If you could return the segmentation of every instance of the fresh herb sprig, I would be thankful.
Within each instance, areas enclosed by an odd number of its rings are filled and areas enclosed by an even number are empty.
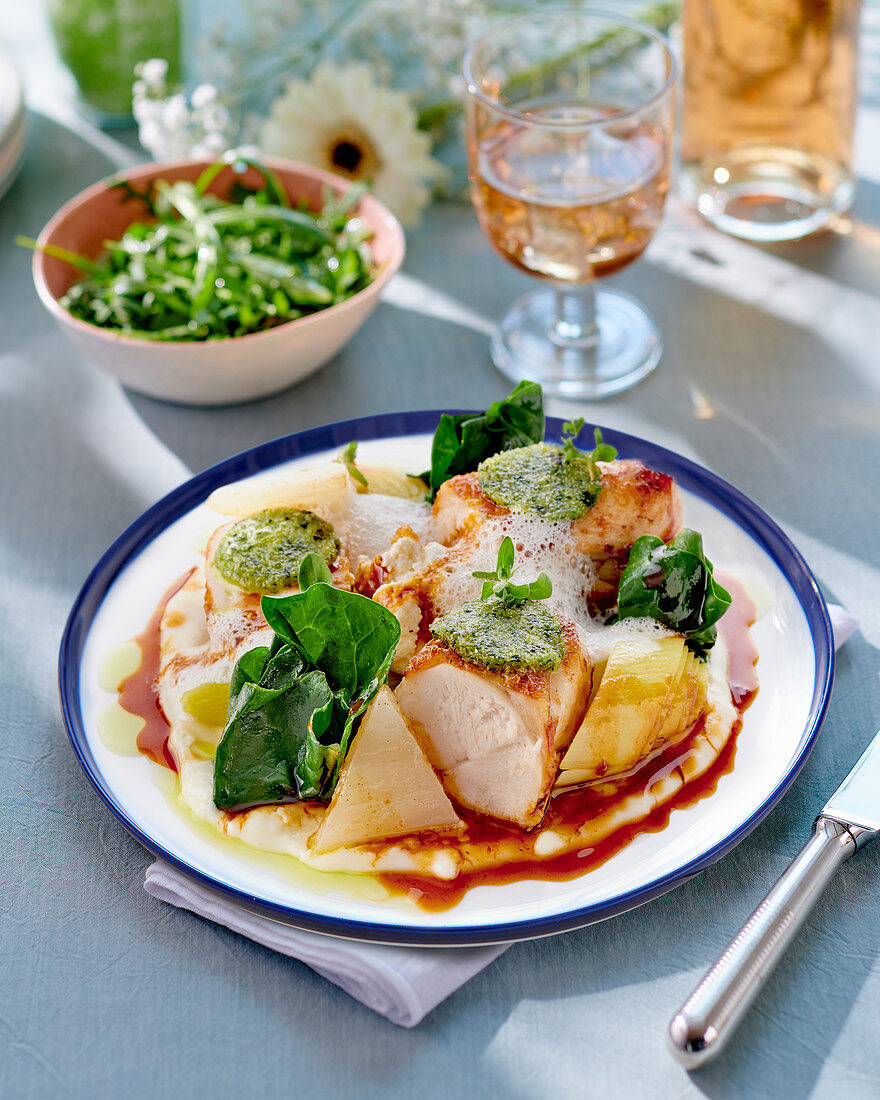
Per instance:
[[[562,436],[563,444],[563,454],[566,459],[573,459],[578,455],[588,463],[593,479],[600,480],[600,472],[596,463],[613,461],[617,456],[617,449],[609,444],[604,443],[601,428],[594,427],[594,450],[581,452],[576,445],[576,440],[584,426],[585,419],[581,417],[564,423]]]
[[[562,436],[563,446],[563,451],[566,457],[577,453],[576,440],[584,425],[585,421],[583,417],[579,418],[564,422]]]
[[[495,570],[491,572],[485,571],[476,571],[471,575],[484,582],[480,599],[486,600],[493,596],[508,605],[518,605],[530,600],[543,600],[552,596],[552,582],[545,572],[541,572],[534,581],[523,584],[514,584],[511,579],[516,570],[514,566],[515,551],[513,542],[509,536],[505,536],[499,548]]]
[[[356,457],[358,445],[357,440],[351,440],[337,455],[335,460],[343,465],[352,479],[366,488],[368,488],[368,480],[361,470],[356,465]]]
[[[76,267],[84,276],[61,300],[61,304],[80,320],[130,336],[153,340],[198,341],[239,336],[262,331],[342,302],[372,282],[368,228],[351,212],[365,190],[355,186],[341,197],[326,196],[320,213],[292,207],[286,192],[273,171],[231,153],[205,170],[196,182],[155,180],[145,195],[135,192],[124,180],[116,185],[127,197],[145,205],[149,221],[133,221],[120,240],[106,242],[106,253],[96,260],[19,236],[17,243],[43,251]],[[215,177],[230,164],[239,174],[249,166],[260,170],[264,184],[252,191],[237,180],[229,203],[207,192]]]
[[[531,583],[513,584],[515,550],[512,540],[506,536],[499,547],[495,571],[475,571],[472,576],[484,582],[480,598],[467,601],[430,623],[431,634],[472,664],[496,672],[556,671],[565,657],[565,642],[561,620],[541,602],[552,596],[552,582],[543,572]]]

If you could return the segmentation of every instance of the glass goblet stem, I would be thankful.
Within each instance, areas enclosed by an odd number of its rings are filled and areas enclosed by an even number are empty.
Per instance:
[[[587,348],[595,346],[599,338],[599,330],[596,318],[595,288],[593,283],[585,284],[565,284],[556,288],[556,319],[549,333],[550,339],[559,347]]]

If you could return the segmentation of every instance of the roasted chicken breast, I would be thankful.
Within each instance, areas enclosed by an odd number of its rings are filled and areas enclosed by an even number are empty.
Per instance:
[[[555,672],[494,673],[467,662],[440,640],[431,640],[410,664],[396,693],[402,712],[413,729],[453,800],[464,808],[529,829],[541,822],[562,753],[567,747],[587,707],[591,687],[590,666],[572,623],[563,623],[565,653],[562,664]]]
[[[626,459],[600,464],[602,485],[595,503],[584,515],[571,523],[575,551],[591,556],[598,567],[609,560],[616,562],[624,560],[637,536],[651,533],[666,542],[680,530],[682,509],[679,491],[671,476],[650,469],[638,460]],[[474,531],[488,520],[509,514],[509,510],[495,503],[481,489],[478,473],[474,472],[457,476],[444,483],[438,491],[433,510],[435,537],[449,546],[463,537],[473,536]]]
[[[681,527],[681,499],[672,477],[654,471],[635,459],[600,463],[603,484],[594,506],[577,520],[551,523],[535,519],[527,534],[540,544],[534,550],[521,545],[516,525],[521,515],[497,504],[482,491],[477,472],[455,476],[440,487],[433,507],[432,542],[422,543],[412,530],[404,528],[397,533],[390,549],[375,559],[361,574],[365,582],[354,586],[390,608],[401,622],[402,636],[393,670],[399,674],[429,636],[428,629],[433,618],[480,594],[480,583],[470,580],[472,570],[491,568],[504,534],[510,533],[530,571],[546,570],[554,579],[555,594],[551,604],[564,615],[603,609],[614,603],[620,575],[637,536],[651,533],[667,542]],[[557,583],[564,574],[574,578],[579,569],[584,581],[581,590],[570,584],[566,593]]]

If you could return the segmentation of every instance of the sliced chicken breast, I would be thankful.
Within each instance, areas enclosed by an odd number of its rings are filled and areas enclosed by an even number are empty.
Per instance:
[[[572,525],[577,547],[581,552],[602,557],[628,550],[639,534],[654,534],[665,541],[674,536],[680,528],[682,507],[679,492],[671,476],[650,469],[638,460],[628,459],[599,464],[602,474],[602,487],[594,505]],[[435,536],[448,545],[491,518],[507,514],[509,510],[496,504],[481,489],[477,472],[454,476],[439,489],[433,508]]]
[[[586,709],[590,692],[590,664],[578,641],[573,625],[567,622],[563,625],[566,650],[562,666],[553,673],[502,674],[489,672],[462,659],[445,644],[432,639],[411,663],[396,693],[402,712],[416,733],[451,798],[464,808],[529,829],[540,823],[558,770],[559,761]]]
[[[602,488],[592,508],[573,524],[579,550],[600,559],[626,552],[640,535],[652,534],[668,542],[681,528],[682,506],[679,492],[672,476],[650,469],[638,460],[628,459],[599,464],[602,472]]]

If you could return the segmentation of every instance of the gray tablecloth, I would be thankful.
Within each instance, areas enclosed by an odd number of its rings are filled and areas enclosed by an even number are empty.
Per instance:
[[[643,386],[592,411],[606,425],[635,432],[691,455],[747,493],[785,525],[830,595],[859,615],[863,628],[839,655],[832,705],[814,753],[780,806],[728,856],[676,891],[625,916],[570,934],[516,946],[438,1008],[413,1032],[399,1031],[305,968],[184,912],[163,907],[141,889],[149,854],[111,817],[77,766],[61,724],[54,677],[58,642],[70,604],[91,567],[112,539],[149,504],[188,475],[242,448],[328,420],[397,409],[486,404],[509,388],[490,365],[481,319],[496,317],[526,282],[491,253],[465,207],[438,206],[409,238],[406,275],[394,298],[419,308],[383,304],[353,342],[323,372],[281,396],[249,406],[212,411],[174,407],[129,394],[80,359],[44,314],[31,285],[28,254],[11,246],[14,232],[34,234],[62,201],[112,168],[106,157],[62,125],[34,114],[25,171],[0,206],[0,762],[3,834],[0,855],[0,1096],[342,1096],[422,1098],[479,1095],[535,1099],[551,1096],[880,1097],[879,848],[867,849],[844,867],[723,1058],[689,1076],[665,1053],[664,1032],[670,1015],[808,835],[814,815],[875,730],[880,718],[880,489],[880,187],[862,182],[853,232],[775,251],[755,249],[704,230],[675,208],[648,256],[616,281],[644,299],[660,322],[667,345],[661,367]],[[437,293],[469,306],[460,317]]]

